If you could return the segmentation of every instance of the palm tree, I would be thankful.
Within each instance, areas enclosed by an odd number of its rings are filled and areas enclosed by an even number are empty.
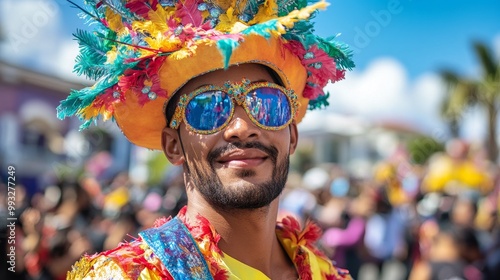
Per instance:
[[[478,106],[485,110],[487,117],[487,133],[486,146],[488,151],[489,159],[496,163],[498,158],[499,150],[497,144],[497,120],[500,101],[500,61],[495,61],[493,53],[487,46],[478,42],[473,44],[475,53],[481,63],[482,73],[479,79],[474,79],[461,77],[453,71],[442,71],[441,76],[448,85],[448,89],[446,97],[441,108],[441,114],[450,125],[452,136],[457,137],[460,123],[466,111],[476,106]]]

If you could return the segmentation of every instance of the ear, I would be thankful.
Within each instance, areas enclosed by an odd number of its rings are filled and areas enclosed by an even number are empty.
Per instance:
[[[167,158],[171,163],[175,165],[179,165],[183,164],[185,160],[184,156],[178,135],[176,130],[168,127],[165,127],[162,132],[162,145],[163,151]]]
[[[298,132],[297,125],[295,121],[293,121],[290,125],[290,149],[289,151],[291,156],[295,151],[298,143]]]

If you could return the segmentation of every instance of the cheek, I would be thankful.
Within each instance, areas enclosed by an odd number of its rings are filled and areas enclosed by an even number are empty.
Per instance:
[[[272,136],[273,141],[280,154],[291,154],[294,152],[295,148],[291,143],[291,138],[290,132],[288,128],[286,128],[278,132],[278,134]]]
[[[182,141],[186,154],[186,158],[194,160],[205,160],[209,152],[214,146],[216,142],[214,135],[199,135],[192,132],[187,131],[183,131],[183,133],[181,132]]]

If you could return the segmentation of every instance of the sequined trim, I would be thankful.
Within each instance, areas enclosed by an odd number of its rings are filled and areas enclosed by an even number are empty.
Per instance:
[[[206,135],[215,133],[224,129],[229,123],[233,117],[235,108],[234,104],[236,104],[243,107],[251,121],[257,126],[262,129],[274,131],[283,129],[290,124],[295,117],[299,105],[297,101],[297,96],[292,89],[287,89],[274,83],[268,82],[263,82],[251,83],[251,81],[245,78],[240,82],[233,83],[227,82],[222,86],[210,85],[204,86],[188,94],[184,94],[180,98],[169,127],[173,129],[178,129],[182,121],[185,123],[189,130],[198,134],[202,134]],[[200,130],[193,127],[188,123],[186,115],[186,107],[191,100],[200,94],[210,91],[217,91],[226,92],[233,102],[229,115],[225,123],[215,129],[209,130]],[[246,94],[259,87],[265,87],[279,89],[287,98],[290,108],[290,119],[282,125],[277,127],[266,126],[262,124],[252,116],[251,110],[245,102]]]
[[[156,256],[160,259],[174,279],[213,279],[211,275],[206,262],[198,247],[192,237],[190,233],[182,222],[176,217],[160,227],[147,229],[139,233],[145,243],[152,249]]]

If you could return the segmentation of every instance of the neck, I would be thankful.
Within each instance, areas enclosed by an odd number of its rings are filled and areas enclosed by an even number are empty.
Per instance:
[[[273,201],[269,206],[257,209],[249,209],[223,210],[215,209],[195,190],[188,193],[188,206],[186,216],[192,221],[199,214],[206,218],[212,225],[220,236],[219,247],[224,253],[260,271],[273,279],[277,272],[289,271],[292,266],[289,258],[284,251],[281,246],[275,232],[278,207],[278,198]]]

